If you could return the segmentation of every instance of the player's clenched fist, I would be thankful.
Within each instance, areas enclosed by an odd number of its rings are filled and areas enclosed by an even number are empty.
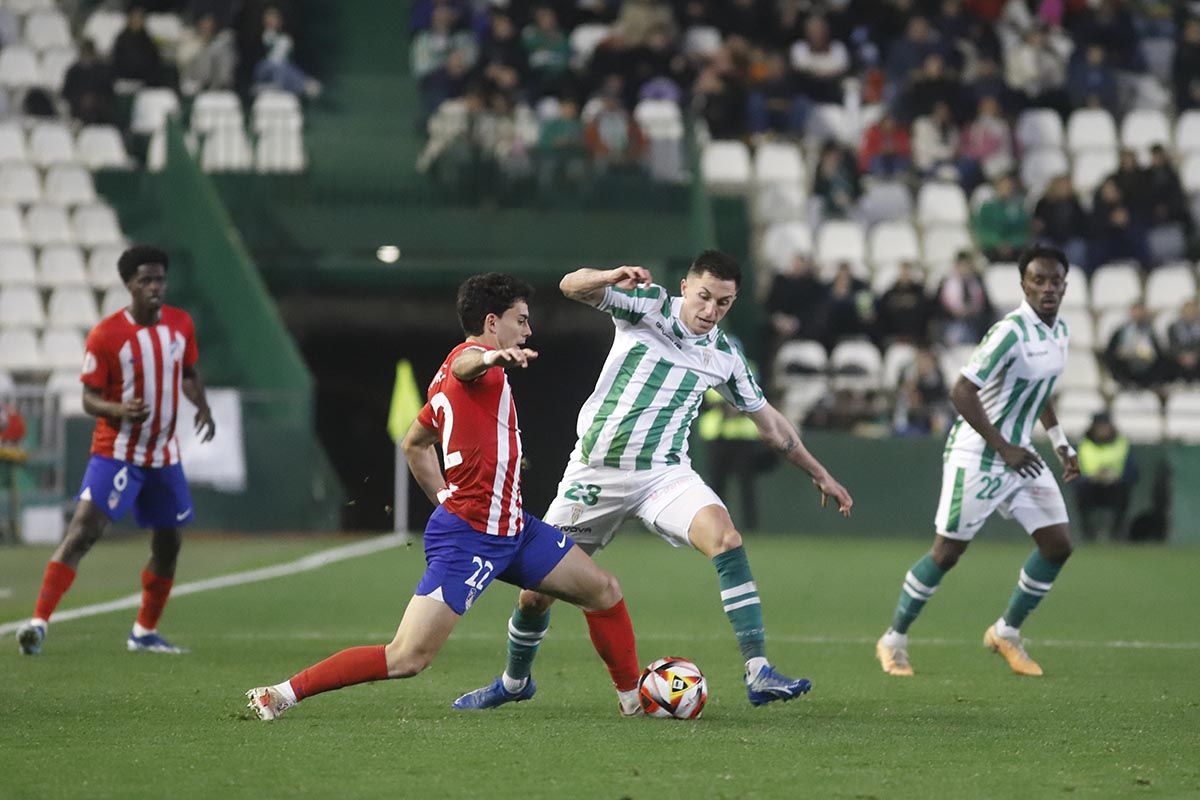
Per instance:
[[[653,280],[650,271],[640,266],[623,266],[609,271],[608,278],[610,284],[626,290],[631,290],[640,286],[652,284]]]
[[[510,347],[486,352],[483,358],[486,366],[499,366],[505,369],[518,366],[524,368],[528,366],[528,362],[538,358],[538,353],[531,349],[519,347]]]
[[[120,404],[120,417],[136,424],[143,422],[148,418],[150,412],[148,407],[142,399],[138,398],[134,398]]]

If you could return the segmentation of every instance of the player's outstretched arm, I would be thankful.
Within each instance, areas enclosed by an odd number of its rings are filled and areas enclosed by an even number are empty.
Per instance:
[[[1063,482],[1070,482],[1081,476],[1076,451],[1070,444],[1065,433],[1059,424],[1052,400],[1047,398],[1039,415],[1039,420],[1046,431],[1054,447],[1056,454],[1063,466]]]
[[[604,298],[605,288],[611,285],[630,290],[653,283],[650,271],[640,266],[623,266],[610,270],[601,270],[589,268],[582,268],[564,276],[560,282],[560,289],[567,298],[596,307]]]
[[[436,451],[436,447],[439,440],[437,431],[426,427],[418,421],[414,421],[402,441],[403,450],[411,472],[426,495],[434,505],[440,505],[442,499],[438,496],[445,483]]]
[[[796,466],[808,473],[821,494],[821,506],[825,506],[829,497],[834,499],[841,514],[849,516],[854,502],[849,492],[834,479],[827,470],[804,446],[797,430],[785,416],[768,403],[760,410],[748,413],[758,429],[760,438]]]
[[[127,420],[136,424],[143,422],[148,418],[150,410],[141,398],[135,398],[122,402],[110,402],[103,399],[99,390],[85,385],[83,391],[83,408],[87,414],[97,417],[106,417],[117,420]]]
[[[956,410],[971,427],[976,430],[989,446],[999,454],[1007,466],[1023,477],[1036,477],[1045,465],[1036,453],[1008,442],[990,421],[979,397],[979,387],[965,377],[960,376],[951,391],[951,400]]]
[[[206,397],[205,385],[197,367],[193,364],[189,367],[184,367],[181,387],[184,394],[198,409],[194,419],[195,430],[201,442],[208,442],[215,436],[215,424]]]
[[[462,382],[470,382],[481,376],[489,369],[496,366],[506,369],[515,367],[526,368],[531,360],[537,359],[538,353],[530,348],[512,347],[496,350],[468,349],[457,356],[451,366],[451,373]]]

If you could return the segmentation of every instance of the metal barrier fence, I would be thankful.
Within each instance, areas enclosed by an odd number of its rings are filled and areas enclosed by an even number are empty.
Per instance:
[[[0,460],[0,541],[15,541],[19,536],[22,505],[59,505],[65,500],[65,473],[66,441],[65,426],[58,394],[43,387],[18,386],[0,393],[0,404],[12,406],[24,419],[27,430],[20,447],[25,457],[23,461],[12,459]]]

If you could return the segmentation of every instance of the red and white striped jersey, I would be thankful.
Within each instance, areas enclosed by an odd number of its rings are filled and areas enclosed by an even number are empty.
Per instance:
[[[158,323],[148,326],[139,326],[125,308],[104,319],[88,334],[81,382],[99,391],[104,400],[118,403],[140,398],[149,409],[149,417],[141,424],[101,417],[97,419],[90,453],[112,458],[142,467],[161,467],[175,464],[180,460],[179,445],[175,433],[183,369],[194,365],[199,359],[192,318],[184,310],[163,305]]]
[[[451,350],[427,390],[428,401],[417,416],[421,424],[440,433],[446,484],[438,496],[446,510],[460,517],[481,533],[505,537],[518,535],[524,526],[520,491],[522,446],[516,410],[505,370],[495,366],[471,382],[460,381],[451,373],[451,363],[467,349],[493,349],[474,342],[466,342]]]

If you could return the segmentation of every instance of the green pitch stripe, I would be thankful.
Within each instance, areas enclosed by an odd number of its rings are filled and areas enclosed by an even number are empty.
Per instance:
[[[625,389],[648,350],[647,346],[639,343],[628,352],[608,393],[602,402],[590,427],[583,437],[581,452],[583,463],[587,462],[603,427],[615,409]]]
[[[1017,343],[1018,339],[1017,335],[1015,331],[1009,331],[993,351],[987,362],[977,375],[981,380],[987,380],[991,373],[1013,346]]]
[[[953,489],[949,514],[946,530],[949,532],[957,532],[959,527],[960,522],[965,475],[965,469],[960,467],[956,471],[955,483]]]
[[[637,395],[630,410],[621,421],[612,442],[604,459],[605,466],[619,468],[622,455],[628,444],[634,428],[643,411],[648,407],[658,393],[674,364],[664,359],[660,359],[653,369],[642,388]]]
[[[700,392],[696,396],[694,401],[686,413],[672,442],[671,448],[667,455],[666,460],[668,464],[679,464],[681,460],[680,453],[685,443],[704,393]]]
[[[646,437],[645,442],[635,461],[635,469],[640,470],[648,469],[652,466],[653,456],[658,448],[671,420],[691,395],[699,380],[699,375],[689,370],[670,399],[667,406],[659,411],[652,423]]]
[[[1016,405],[1029,381],[1018,377],[1015,381],[1012,393],[1001,414],[994,424],[997,429],[1002,431],[1003,424]],[[980,470],[989,471],[995,458],[995,450],[990,446],[985,446],[980,463]]]

